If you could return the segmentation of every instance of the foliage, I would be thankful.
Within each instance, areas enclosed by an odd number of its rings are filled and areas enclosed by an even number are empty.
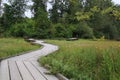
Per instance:
[[[86,23],[82,22],[83,23],[79,23],[76,27],[76,30],[74,32],[76,36],[76,37],[83,38],[93,38],[94,34],[93,36],[93,32],[92,28],[89,27]]]
[[[66,30],[67,31],[65,27],[65,26],[60,23],[59,23],[55,25],[54,26],[54,27],[56,31],[55,32],[55,36],[59,38],[60,37],[66,37],[66,32],[67,34]]]
[[[39,61],[44,65],[50,66],[49,67],[49,68],[52,72],[53,73],[61,73],[65,76],[69,78],[71,80],[119,80],[120,78],[120,72],[119,74],[120,66],[119,68],[120,64],[120,42],[114,41],[108,41],[104,40],[100,41],[84,40],[80,40],[73,42],[74,41],[70,41],[60,40],[62,41],[54,40],[47,40],[47,42],[52,43],[56,45],[59,45],[60,48],[61,49],[56,52],[40,59]],[[104,38],[103,36],[102,38]]]
[[[34,5],[28,6],[27,5],[27,0],[9,0],[9,4],[4,4],[4,8],[3,9],[4,13],[3,14],[0,18],[0,34],[3,36],[9,36],[22,37],[26,35],[31,37],[40,38],[59,38],[57,37],[64,38],[72,37],[87,38],[94,38],[92,37],[100,38],[104,35],[105,39],[118,39],[120,34],[120,5],[117,5],[113,4],[112,0],[50,0],[52,1],[46,0],[32,0],[33,4]],[[33,18],[27,19],[24,14],[25,10],[29,8],[27,7],[30,7],[33,14]],[[49,2],[52,6],[52,8],[51,9],[47,11],[47,5]],[[33,21],[31,22],[28,21]]]
[[[45,11],[46,11],[46,5],[45,7],[46,0],[32,0],[34,4],[33,5],[31,9],[34,14],[34,18],[37,18],[39,15],[39,10],[40,8]]]
[[[13,24],[16,24],[18,22],[22,22],[23,21],[22,17],[24,17],[24,13],[26,8],[25,9],[26,5],[26,0],[9,0],[9,4],[4,4],[5,8],[4,7],[4,12],[3,16],[4,20],[4,26],[8,27],[9,26]]]
[[[13,25],[8,29],[10,30],[7,30],[7,34],[4,35],[9,36],[11,35],[15,37],[24,37],[25,36],[32,37],[36,36],[35,28],[34,24],[35,26],[35,22],[34,21],[30,19],[26,19],[26,21],[22,23],[17,23]]]
[[[39,38],[49,38],[49,35],[48,30],[50,27],[50,22],[48,18],[47,19],[47,14],[43,9],[39,9],[37,17],[35,20],[35,24],[36,36]]]

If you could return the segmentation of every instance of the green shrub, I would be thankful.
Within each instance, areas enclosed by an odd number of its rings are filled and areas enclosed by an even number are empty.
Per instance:
[[[61,37],[62,38],[67,36],[67,31],[64,25],[60,23],[54,25],[55,31],[55,37]]]
[[[91,28],[84,22],[77,24],[76,27],[75,32],[74,30],[75,35],[76,35],[80,38],[93,38],[94,34],[93,36],[93,32],[92,28]]]
[[[11,34],[11,36],[18,37],[22,37],[26,36],[30,37],[34,37],[36,33],[34,25],[34,21],[32,20],[26,20],[26,22],[22,23],[17,23],[11,26],[9,30],[6,31],[6,34],[8,32],[10,37]]]
[[[24,30],[26,26],[25,24],[21,23],[18,24],[18,23],[14,25],[10,28],[11,35],[17,37],[23,37],[25,35],[25,31]]]

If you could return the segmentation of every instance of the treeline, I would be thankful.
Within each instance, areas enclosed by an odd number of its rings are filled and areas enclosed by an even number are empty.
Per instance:
[[[27,1],[29,0],[9,0],[9,4],[4,4],[3,13],[0,18],[0,36],[4,36],[5,37],[9,36],[20,37],[29,36],[27,37],[46,38],[67,38],[71,37],[86,38],[99,38],[103,37],[107,39],[119,39],[120,37],[120,5],[116,5],[110,0],[50,0],[52,1],[46,0],[32,0],[33,4],[32,6],[27,6]],[[34,16],[35,17],[30,18],[26,18],[24,12],[25,14],[26,9],[29,9],[29,7],[32,12]],[[48,11],[46,10],[48,1],[52,5],[52,9],[51,9]]]

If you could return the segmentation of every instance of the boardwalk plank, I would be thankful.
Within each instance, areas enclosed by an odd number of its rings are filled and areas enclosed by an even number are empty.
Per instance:
[[[8,61],[6,60],[4,60],[0,63],[2,64],[0,68],[0,80],[10,80],[9,72]]]
[[[20,75],[19,71],[15,62],[16,61],[9,61],[9,65],[10,71],[11,80],[22,80],[21,76]]]
[[[29,62],[24,61],[24,63],[29,70],[33,76],[35,80],[44,80],[48,80],[44,78],[46,77],[43,77],[43,76],[33,65]]]
[[[48,73],[48,71],[44,68],[40,66],[38,62],[34,61],[31,61],[32,64],[36,67],[38,71],[40,71],[43,76],[44,76],[49,80],[60,80],[53,75],[48,75],[44,73]]]
[[[39,50],[30,52],[29,53],[14,57],[7,59],[2,61],[0,67],[0,80],[58,80],[54,75],[50,75],[44,74],[48,71],[42,67],[39,66],[39,63],[37,63],[37,59],[48,54],[57,50],[58,50],[58,47],[56,46],[44,43],[42,43],[43,41],[36,40],[36,42],[35,43],[43,45],[43,48]]]
[[[34,79],[31,75],[31,74],[27,69],[22,61],[16,61],[17,64],[19,69],[22,76],[23,80],[34,80]]]

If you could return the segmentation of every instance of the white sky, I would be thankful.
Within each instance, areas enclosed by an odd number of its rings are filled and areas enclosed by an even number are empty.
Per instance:
[[[120,0],[111,0],[116,4],[120,4]]]
[[[25,13],[26,16],[30,18],[31,17],[33,17],[33,15],[32,15],[30,10],[27,10]],[[111,0],[116,4],[120,4],[120,0]],[[52,6],[48,3],[47,2],[48,8],[47,6],[47,10],[51,8]],[[32,5],[33,3],[32,4],[31,0],[28,0],[31,2],[28,2],[28,5]],[[7,3],[7,0],[3,0],[3,3]]]

